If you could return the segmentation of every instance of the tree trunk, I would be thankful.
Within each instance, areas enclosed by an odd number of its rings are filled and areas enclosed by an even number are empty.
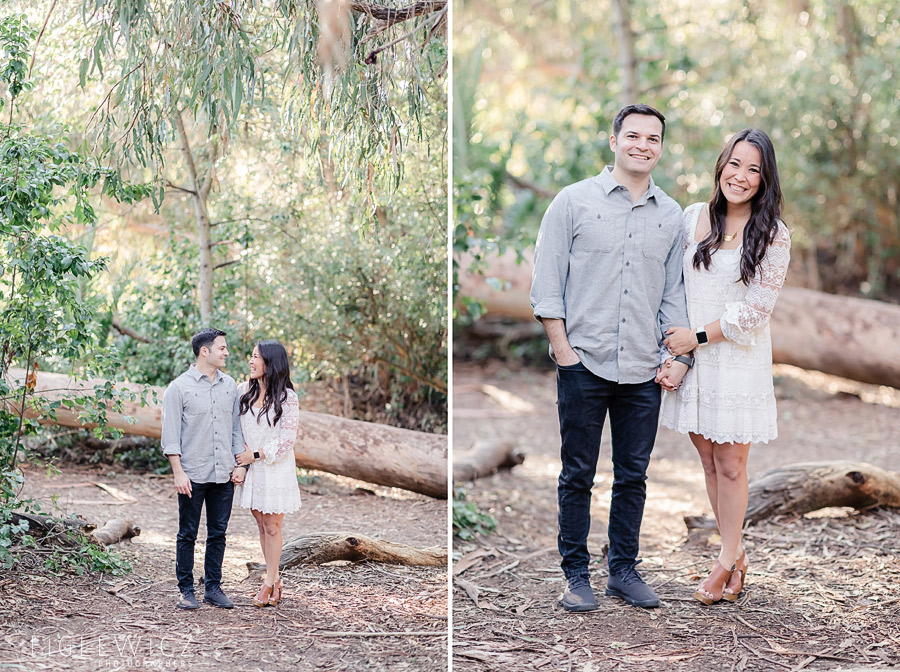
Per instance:
[[[493,441],[479,441],[469,450],[455,455],[453,470],[454,481],[471,481],[494,473],[502,469],[508,469],[523,463],[525,458],[524,452],[509,442]]]
[[[768,472],[751,482],[749,488],[749,500],[745,522],[753,524],[772,517],[787,514],[800,515],[826,507],[852,507],[859,510],[879,506],[900,507],[900,474],[886,471],[867,463],[848,461],[802,463],[787,465]],[[685,523],[690,528],[708,527],[715,528],[715,520],[701,517],[685,517]]]
[[[621,84],[620,103],[622,107],[638,102],[637,75],[637,63],[634,42],[634,33],[631,26],[631,16],[629,4],[629,0],[612,0],[612,7],[615,20],[615,29],[618,46],[618,54],[621,73]]]
[[[199,253],[199,285],[201,324],[206,327],[211,326],[211,317],[213,309],[212,300],[212,278],[213,274],[211,228],[207,208],[207,199],[211,183],[212,167],[205,183],[201,185],[185,128],[181,113],[177,112],[174,117],[181,141],[183,154],[191,191],[191,200],[193,207],[197,226]],[[214,148],[212,160],[214,162],[216,153]]]
[[[319,564],[341,560],[356,562],[366,560],[377,562],[417,566],[446,566],[448,557],[447,550],[439,547],[420,549],[405,545],[376,539],[363,535],[344,533],[315,533],[298,537],[286,543],[283,547],[281,556],[280,569],[285,569],[301,564]],[[261,563],[247,563],[248,570],[265,570],[265,565]]]
[[[116,519],[111,519],[103,527],[94,531],[92,537],[105,546],[108,546],[140,535],[141,530],[132,520]]]
[[[389,487],[397,487],[442,499],[447,497],[448,440],[446,435],[437,435],[341,418],[329,415],[301,411],[299,428],[295,448],[295,459],[298,467],[330,472]],[[126,433],[159,438],[161,434],[161,406],[164,388],[146,386],[150,392],[147,405],[142,407],[139,402],[126,402],[123,414],[107,412],[108,427],[119,429]],[[39,372],[36,378],[35,394],[50,401],[71,396],[79,391],[89,396],[95,387],[106,382],[102,379],[75,381],[65,375]],[[42,424],[56,424],[71,427],[90,427],[79,420],[77,411],[58,408],[55,422],[45,416],[35,418]],[[140,392],[145,386],[116,382],[116,388]],[[10,368],[9,375],[21,382],[24,378],[24,370]],[[126,420],[127,415],[135,419],[133,425]]]
[[[900,331],[900,306],[865,299],[832,295],[802,288],[784,287],[778,299],[771,321],[774,362],[788,364],[872,384],[900,387],[900,341],[896,336]],[[488,313],[527,320],[533,320],[529,297],[533,264],[532,253],[528,253],[521,265],[515,265],[515,254],[509,253],[492,260],[486,276],[473,275],[464,270],[459,272],[460,294],[484,301]],[[493,277],[509,285],[507,291],[496,291],[487,284],[486,277]],[[466,269],[471,265],[471,258],[461,259],[461,268]]]

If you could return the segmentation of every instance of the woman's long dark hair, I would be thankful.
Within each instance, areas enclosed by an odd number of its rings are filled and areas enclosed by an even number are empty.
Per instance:
[[[751,214],[743,233],[743,248],[740,265],[741,280],[746,286],[750,282],[777,232],[783,201],[773,144],[766,133],[758,129],[745,129],[734,135],[717,159],[715,171],[715,187],[713,195],[709,202],[710,232],[704,240],[699,243],[693,259],[694,268],[699,269],[701,262],[707,271],[711,262],[711,254],[721,246],[725,229],[725,219],[728,203],[721,189],[720,182],[721,175],[737,144],[743,141],[753,145],[759,152],[761,157],[760,174],[761,180],[759,189],[751,201]]]
[[[284,346],[276,340],[265,340],[257,343],[256,347],[265,367],[263,377],[266,390],[266,394],[262,407],[257,415],[257,423],[265,414],[271,427],[276,425],[282,416],[282,405],[287,397],[287,389],[294,390],[290,377],[288,357]],[[260,394],[260,386],[258,380],[250,379],[247,391],[241,396],[239,404],[239,415],[245,415],[258,399]],[[268,419],[268,411],[274,407],[274,420]]]

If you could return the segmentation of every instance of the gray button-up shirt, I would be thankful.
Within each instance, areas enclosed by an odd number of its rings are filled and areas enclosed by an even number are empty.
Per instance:
[[[229,376],[217,370],[212,382],[192,364],[188,370],[173,381],[165,390],[163,401],[161,446],[165,455],[180,455],[183,469],[193,483],[226,483],[235,465],[235,455],[245,451],[239,416],[239,399],[235,381]]]
[[[648,191],[634,204],[628,189],[617,182],[608,167],[599,175],[564,188],[552,202],[544,216],[537,239],[531,297],[534,317],[565,319],[568,341],[587,369],[603,379],[629,384],[645,382],[653,378],[662,358],[661,341],[670,326],[689,326],[682,273],[683,253],[683,227],[681,207],[650,180]]]

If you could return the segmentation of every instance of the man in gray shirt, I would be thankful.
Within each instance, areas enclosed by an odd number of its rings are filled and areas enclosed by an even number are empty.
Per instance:
[[[567,582],[561,605],[568,611],[587,611],[598,608],[590,583],[587,539],[590,528],[590,503],[604,421],[608,411],[612,435],[613,484],[608,527],[609,542],[607,595],[620,597],[630,604],[642,607],[658,607],[658,597],[636,572],[640,528],[646,494],[646,472],[656,435],[661,392],[654,375],[666,355],[662,342],[669,326],[688,326],[682,272],[682,212],[680,206],[653,183],[650,174],[661,156],[666,122],[660,112],[645,105],[629,105],[618,112],[609,142],[616,162],[599,175],[564,188],[551,203],[543,219],[537,241],[531,299],[534,315],[544,326],[557,367],[558,409],[560,423],[562,468],[558,485],[559,520],[558,545]],[[668,383],[676,387],[690,364],[687,358],[667,368]]]
[[[176,575],[181,596],[177,606],[183,609],[199,609],[193,587],[194,550],[203,504],[206,504],[207,536],[204,563],[205,586],[203,601],[221,608],[233,608],[234,604],[221,589],[222,566],[226,539],[225,535],[231,512],[234,486],[230,479],[236,462],[235,456],[245,450],[240,424],[239,401],[235,380],[222,372],[229,354],[223,330],[205,328],[192,337],[192,347],[197,361],[168,386],[164,394],[161,445],[171,464],[179,509],[179,528],[176,540]]]

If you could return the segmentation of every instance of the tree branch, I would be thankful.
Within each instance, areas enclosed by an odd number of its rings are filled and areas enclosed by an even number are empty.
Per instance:
[[[28,78],[30,79],[34,65],[39,44],[48,24],[51,15],[56,7],[58,0],[54,0],[46,16],[45,20],[38,36],[35,42],[34,49],[28,72]]]
[[[555,197],[556,193],[552,192],[529,181],[523,178],[517,177],[506,171],[505,176],[507,182],[520,189],[528,190],[543,198],[551,199]]]
[[[213,267],[213,270],[215,270],[235,264],[241,263],[244,260],[240,259],[234,259],[218,264]]]
[[[168,188],[187,193],[192,195],[196,195],[196,192],[194,190],[174,184],[170,181],[166,179],[166,185]]]
[[[443,10],[447,4],[446,0],[421,0],[405,7],[393,8],[371,3],[352,0],[347,3],[351,10],[365,14],[379,20],[384,21],[391,25],[404,22],[414,17],[429,14]]]
[[[148,337],[144,336],[132,329],[121,324],[118,318],[114,317],[112,320],[111,325],[116,331],[123,335],[129,336],[135,340],[145,343],[151,343],[151,341]]]

